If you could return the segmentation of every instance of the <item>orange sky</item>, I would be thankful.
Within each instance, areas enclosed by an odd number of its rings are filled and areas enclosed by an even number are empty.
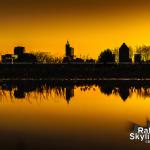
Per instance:
[[[23,1],[15,0],[1,0],[0,13],[1,22],[0,27],[0,53],[13,52],[13,47],[18,45],[25,46],[28,51],[48,51],[54,54],[64,55],[64,47],[67,40],[69,40],[75,49],[75,54],[79,56],[80,54],[85,56],[89,55],[91,57],[97,58],[97,57],[101,51],[107,48],[119,47],[124,41],[129,45],[133,46],[145,44],[150,46],[150,23],[149,19],[150,11],[149,5],[150,3],[148,0],[138,1],[133,0],[129,2],[123,0],[119,2],[116,0],[103,0],[99,1],[95,0],[76,0],[71,1],[67,0],[55,0],[50,1],[46,0],[21,0]]]

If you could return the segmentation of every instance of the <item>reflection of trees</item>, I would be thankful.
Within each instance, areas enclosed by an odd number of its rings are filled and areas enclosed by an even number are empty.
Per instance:
[[[117,88],[118,87],[108,86],[101,86],[100,89],[100,91],[106,95],[108,95],[108,96],[112,94],[116,95],[120,95],[120,97],[123,98],[121,99],[125,101],[129,96],[130,95],[129,90],[127,87],[121,87],[121,86]]]
[[[137,95],[141,97],[146,98],[150,97],[150,88],[144,87],[141,88],[136,90]]]
[[[60,86],[54,83],[50,82],[32,82],[24,81],[26,82],[21,81],[19,82],[1,82],[0,85],[0,97],[1,101],[3,99],[7,100],[8,98],[8,92],[11,100],[16,99],[25,99],[31,102],[30,100],[31,96],[37,101],[39,100],[40,102],[44,100],[51,99],[57,99],[55,98],[56,96],[58,100],[58,97],[61,98],[63,97],[65,100],[65,97],[67,101],[71,99],[74,95],[73,96],[74,90],[74,86],[68,86],[60,85]]]
[[[100,89],[101,92],[107,95],[111,95],[113,91],[113,87],[109,86],[102,86]]]
[[[108,95],[108,96],[112,94],[117,95],[119,95],[120,96],[122,100],[126,101],[128,98],[129,97],[134,93],[138,94],[136,95],[140,97],[146,98],[150,97],[150,86],[144,86],[146,87],[139,86],[135,86],[137,85],[133,86],[121,85],[116,86],[112,87],[114,86],[104,85],[99,85],[100,89],[100,91],[106,95]]]
[[[74,89],[75,87],[79,88],[81,92],[91,91],[91,90],[95,91],[95,87],[99,87],[101,93],[102,93],[108,96],[113,95],[119,96],[124,101],[128,99],[128,97],[135,93],[139,96],[145,98],[150,97],[150,83],[146,82],[130,81],[126,82],[118,81],[98,81],[94,82],[84,81],[71,81],[66,81],[17,81],[12,81],[0,82],[0,100],[8,100],[8,95],[13,102],[16,99],[25,99],[29,101],[30,103],[33,101],[30,101],[32,98],[40,102],[48,100],[48,99],[55,100],[55,101],[61,99],[61,98],[66,99],[67,103],[69,103],[72,98],[73,96],[74,98]]]

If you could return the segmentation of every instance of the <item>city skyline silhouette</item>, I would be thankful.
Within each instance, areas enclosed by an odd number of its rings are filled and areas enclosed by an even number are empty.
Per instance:
[[[81,53],[84,55],[88,55],[91,57],[96,58],[102,50],[109,48],[114,48],[120,46],[124,42],[134,47],[145,44],[150,45],[149,41],[150,29],[149,31],[150,21],[146,18],[149,18],[150,11],[149,8],[149,1],[145,0],[143,1],[135,0],[130,1],[105,0],[107,1],[101,0],[102,1],[90,0],[87,1],[83,0],[72,1],[64,0],[50,1],[46,0],[40,1],[42,0],[29,0],[25,1],[13,0],[2,0],[0,8],[0,17],[3,19],[0,30],[1,33],[0,42],[1,40],[0,49],[1,54],[13,52],[13,47],[18,45],[22,45],[26,47],[29,52],[34,51],[51,52],[52,54],[56,54],[63,55],[64,44],[67,40],[72,41],[72,45],[76,48],[76,54],[78,57]]]
[[[143,127],[144,129],[150,126],[150,22],[150,0],[120,0],[122,1],[114,0],[0,0],[0,16],[1,20],[0,29],[0,129],[0,150],[108,150],[112,149],[117,150],[145,150],[149,149],[149,145],[140,140],[135,141],[130,138],[131,132],[137,131],[137,127]],[[145,141],[150,144],[150,139]],[[146,136],[141,134],[138,136]]]

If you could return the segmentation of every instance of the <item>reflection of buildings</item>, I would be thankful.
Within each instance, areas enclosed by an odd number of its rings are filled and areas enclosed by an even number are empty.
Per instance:
[[[119,86],[119,91],[118,91],[120,96],[124,102],[125,101],[126,101],[130,94],[129,92],[129,88],[127,87],[122,87],[124,86],[120,87]]]
[[[100,91],[106,95],[109,96],[112,94],[118,94],[116,95],[120,94],[118,95],[123,99],[121,100],[126,101],[130,94],[129,89],[130,91],[130,88],[132,87],[123,85],[115,86],[114,84],[114,86],[110,84],[111,85],[107,84],[106,85],[104,84],[102,85],[100,85]]]
[[[120,47],[119,52],[119,61],[120,63],[127,62],[131,62],[131,59],[129,57],[129,49],[125,43],[122,43],[124,44]]]
[[[68,103],[69,103],[71,99],[74,95],[74,86],[67,86],[66,89],[66,99]]]
[[[14,97],[18,99],[26,98],[25,97],[27,93],[28,93],[36,90],[36,86],[32,83],[21,82],[21,81],[18,83],[12,83],[10,82],[6,83],[2,83],[1,87],[2,85],[2,90],[8,91],[12,92],[14,88]]]
[[[15,90],[14,93],[14,97],[20,99],[25,98],[25,92],[21,90]]]
[[[105,94],[105,95],[109,96],[113,94],[122,98],[125,102],[128,98],[133,92],[137,94],[138,96],[148,98],[150,97],[150,81],[100,81],[99,83],[95,83],[95,81],[92,83],[86,83],[86,81],[81,82],[76,81],[75,83],[71,81],[67,82],[63,81],[57,82],[59,81],[21,81],[17,80],[19,81],[1,81],[0,84],[0,94],[4,94],[5,95],[5,91],[9,91],[11,98],[14,95],[15,98],[19,99],[26,98],[26,96],[30,96],[31,91],[32,92],[39,93],[41,97],[42,96],[47,99],[48,97],[45,96],[52,96],[54,92],[55,96],[63,97],[69,103],[72,97],[74,97],[74,87],[76,86],[80,88],[81,86],[81,92],[85,92],[90,90],[92,86],[98,86],[100,90],[100,92]]]
[[[67,103],[69,103],[71,99],[74,95],[74,84],[68,84],[64,86],[64,83],[59,85],[58,83],[58,85],[54,83],[50,82],[37,82],[25,81],[21,81],[17,80],[19,81],[8,82],[4,82],[0,83],[1,89],[3,91],[9,91],[12,98],[13,95],[16,99],[22,99],[26,98],[26,96],[30,95],[31,92],[37,92],[44,96],[45,90],[47,96],[52,93],[52,91],[58,96],[64,96],[65,100],[66,98]]]
[[[22,82],[24,83],[17,83],[16,86],[16,91],[15,89],[14,94],[15,98],[22,99],[20,98],[25,98],[26,94],[36,90],[36,85],[35,87],[34,83],[26,82]]]

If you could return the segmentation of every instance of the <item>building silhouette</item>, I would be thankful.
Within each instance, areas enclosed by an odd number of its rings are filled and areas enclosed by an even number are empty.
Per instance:
[[[130,49],[129,51],[129,49],[125,43],[123,43],[121,47],[119,49],[119,63],[130,62],[131,62],[131,60],[129,56]]]
[[[15,58],[12,54],[5,54],[7,55],[2,55],[1,58],[3,65],[4,63],[11,64],[14,62]]]
[[[17,63],[36,63],[37,61],[36,56],[32,55],[34,54],[26,53],[22,54],[24,55],[18,55],[18,58],[14,61]]]
[[[25,47],[17,46],[19,47],[15,47],[14,50],[14,54],[10,54],[2,55],[2,63],[5,64],[22,63],[36,63],[37,61],[36,55],[35,57],[33,54],[29,53],[25,53]]]
[[[14,50],[14,55],[23,55],[25,52],[25,47],[17,46],[19,47],[15,47]]]
[[[17,46],[19,47],[15,47],[14,50],[14,55],[17,55],[17,60],[16,58],[15,62],[20,63],[33,63],[37,62],[36,58],[37,57],[30,53],[25,53],[25,47]]]
[[[70,46],[70,44],[68,40],[65,47],[65,58],[64,56],[63,62],[66,62],[64,63],[69,62],[73,62],[74,60],[74,48]]]
[[[69,40],[68,42],[67,40],[66,47],[66,57],[69,57],[73,59],[74,57],[74,48],[70,46]]]

